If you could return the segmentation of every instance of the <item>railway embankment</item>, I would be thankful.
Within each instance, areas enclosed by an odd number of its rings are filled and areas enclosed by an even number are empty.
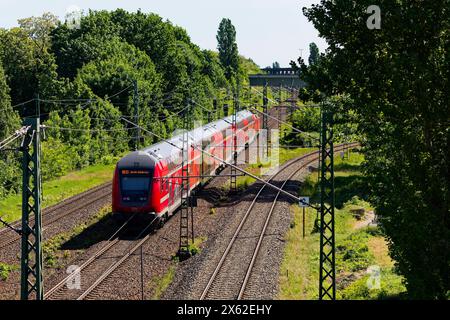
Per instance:
[[[399,299],[403,297],[406,290],[402,282],[402,277],[395,272],[395,266],[388,253],[387,240],[383,234],[371,204],[367,201],[369,197],[366,180],[361,171],[362,155],[353,151],[348,159],[342,159],[336,156],[335,169],[336,206],[336,275],[337,299]],[[319,235],[317,225],[317,215],[315,210],[306,208],[305,236],[303,238],[303,222],[302,209],[295,204],[290,207],[291,223],[290,228],[286,235],[283,261],[280,271],[280,291],[278,295],[278,299],[302,300],[317,299],[318,292],[319,266]],[[299,195],[310,196],[313,202],[319,202],[318,193],[317,172],[311,173],[298,191]]]

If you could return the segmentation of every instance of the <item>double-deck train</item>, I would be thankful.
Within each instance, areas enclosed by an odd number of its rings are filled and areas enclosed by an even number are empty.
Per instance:
[[[181,203],[182,165],[182,159],[183,133],[165,141],[160,142],[142,150],[133,152],[124,157],[117,163],[113,180],[112,205],[113,212],[116,217],[123,218],[134,213],[150,215],[163,221],[175,212]],[[236,143],[237,152],[240,153],[256,139],[261,123],[259,117],[249,111],[242,111],[236,114],[236,129],[233,125],[232,116],[213,122],[188,132],[189,146],[195,145],[197,148],[189,148],[189,193],[202,183],[202,176],[211,176],[217,174],[223,167],[223,161],[228,162],[232,161],[233,153],[233,133],[235,131],[238,143]],[[214,157],[202,152],[200,148]]]

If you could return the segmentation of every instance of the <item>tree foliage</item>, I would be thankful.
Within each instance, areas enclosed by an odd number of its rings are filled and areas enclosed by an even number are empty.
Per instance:
[[[0,121],[0,141],[2,141],[9,136],[16,130],[18,129],[20,124],[19,117],[15,110],[12,109],[9,94],[10,90],[6,82],[5,76],[1,62],[0,64],[0,114],[1,112]],[[13,154],[2,152],[0,154],[0,198],[6,195],[10,192],[18,191],[18,185],[21,179],[17,174],[19,163],[15,158]]]
[[[225,69],[225,73],[229,81],[238,71],[239,65],[239,60],[238,49],[236,41],[236,31],[230,19],[223,18],[219,26],[219,28],[216,39],[217,38],[220,61]]]
[[[0,109],[3,115],[0,119],[0,138],[7,136],[20,127],[20,117],[36,116],[35,100],[21,105],[39,94],[41,122],[45,124],[47,141],[43,142],[42,170],[44,180],[63,175],[69,171],[97,163],[108,163],[134,147],[137,140],[136,129],[122,121],[122,116],[163,137],[168,137],[178,128],[182,126],[182,112],[188,102],[192,104],[192,117],[196,120],[214,119],[223,116],[222,104],[230,98],[224,95],[239,81],[245,85],[248,81],[248,73],[259,69],[253,61],[239,56],[233,39],[230,69],[223,66],[219,53],[201,49],[192,42],[186,31],[155,14],[139,12],[132,13],[119,9],[114,11],[90,11],[81,17],[79,28],[58,21],[51,13],[19,20],[19,27],[0,30]],[[1,153],[0,164],[0,198],[20,187],[19,162],[5,153]],[[140,147],[147,146],[156,141],[155,137],[141,131]],[[21,104],[16,108],[18,115],[11,109],[11,105]],[[217,109],[213,109],[213,98],[217,98]],[[135,100],[138,106],[139,121],[136,117]],[[233,75],[228,79],[226,73],[231,70]],[[236,35],[230,22],[228,30],[232,27],[234,40]]]
[[[317,63],[320,57],[320,52],[318,46],[313,42],[314,43],[310,43],[309,48],[310,54],[308,60],[310,66],[311,66]]]
[[[366,25],[368,7],[372,2],[364,0],[356,2],[322,0],[319,4],[304,9],[304,13],[330,45],[325,58],[320,60],[321,69],[309,71],[310,85],[324,93],[347,93],[354,101],[352,108],[359,116],[359,131],[364,134],[365,141],[366,173],[370,179],[374,205],[390,243],[389,247],[398,269],[406,278],[406,283],[410,296],[414,298],[445,298],[450,289],[450,239],[449,178],[450,94],[450,25],[450,0],[422,1],[394,1],[382,0],[377,3],[382,9],[382,27],[378,30],[369,30]]]

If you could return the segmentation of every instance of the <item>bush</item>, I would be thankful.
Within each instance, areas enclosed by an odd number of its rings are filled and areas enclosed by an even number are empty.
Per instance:
[[[374,257],[369,251],[367,243],[369,235],[366,230],[362,230],[355,233],[350,234],[347,238],[339,240],[336,250],[336,264],[338,272],[347,271],[355,272],[363,270],[370,266],[370,264],[374,262]]]
[[[4,263],[0,263],[0,280],[5,281],[8,279],[10,272],[15,270],[19,268],[18,267],[13,265],[9,265]]]
[[[75,162],[78,157],[76,153],[73,149],[73,147],[67,145],[58,140],[53,138],[50,138],[42,143],[42,157],[41,168],[43,180],[45,181],[65,175],[70,171],[74,170],[75,166]]]

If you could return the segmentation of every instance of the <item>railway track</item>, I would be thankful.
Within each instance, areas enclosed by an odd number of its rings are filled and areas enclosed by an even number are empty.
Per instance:
[[[60,281],[44,295],[44,299],[49,300],[72,299],[77,300],[94,299],[98,297],[97,289],[101,287],[102,283],[117,269],[138,249],[146,243],[152,235],[151,233],[145,234],[154,226],[156,219],[154,219],[140,231],[138,235],[131,242],[128,240],[120,240],[119,235],[131,222],[136,215],[132,215],[125,223],[121,225],[107,241],[107,244],[102,247],[97,251],[78,268],[77,273],[69,275]],[[86,289],[81,291],[67,288],[66,284],[71,282],[77,274],[81,275],[81,272],[84,272],[83,283],[85,283],[87,278],[91,277],[90,286]],[[106,256],[109,252],[110,256]],[[89,277],[86,276],[88,273]]]
[[[241,220],[227,247],[210,277],[207,284],[202,293],[200,299],[241,299],[243,298],[262,244],[265,234],[273,213],[278,202],[281,193],[279,190],[273,198],[271,206],[268,211],[263,208],[268,205],[262,201],[258,203],[257,200],[261,199],[263,195],[270,197],[267,193],[263,194],[266,189],[266,185],[263,185],[254,198]],[[269,178],[266,182],[270,182],[280,175],[284,173],[287,169],[300,162],[304,162],[285,178],[282,179],[281,189],[284,189],[287,183],[301,170],[311,163],[318,159],[318,151],[293,160],[284,165],[283,168]],[[335,148],[336,152],[344,149],[344,145],[340,145]],[[267,212],[265,218],[257,217],[263,212]],[[353,148],[356,144],[348,145]],[[250,216],[256,217],[249,220]]]
[[[58,204],[47,209],[43,210],[43,230],[61,219],[70,215],[94,203],[111,195],[111,190],[112,182],[108,182],[79,194],[75,196],[62,201]],[[4,228],[0,230],[0,250],[8,246],[21,239],[19,235],[8,228]],[[17,221],[11,225],[15,228],[21,228],[21,221]],[[30,216],[30,220],[34,219]]]
[[[89,199],[81,204],[72,208],[68,208],[82,199],[84,200],[91,195],[104,190],[108,190],[112,185],[112,181],[107,183],[86,191],[68,199],[64,200],[60,203],[42,211],[43,230],[57,221],[94,203],[110,195],[110,191],[105,192],[96,197]],[[7,227],[0,229],[0,250],[9,246],[22,238],[19,235]],[[11,226],[19,230],[21,226],[21,221],[17,221],[11,224]],[[275,120],[269,118],[269,125],[274,127]],[[29,220],[33,219],[32,215]],[[273,112],[271,108],[271,112]]]

